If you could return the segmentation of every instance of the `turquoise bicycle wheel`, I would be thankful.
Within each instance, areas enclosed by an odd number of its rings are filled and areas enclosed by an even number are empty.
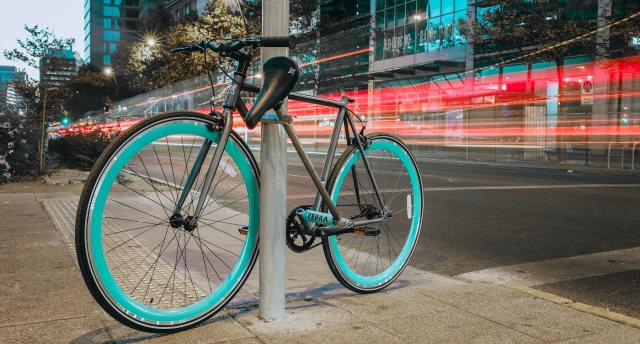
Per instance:
[[[396,137],[382,133],[368,135],[369,146],[364,157],[356,147],[350,146],[337,161],[328,181],[328,190],[342,217],[350,219],[354,222],[383,218],[383,208],[392,211],[392,217],[366,227],[371,232],[379,231],[377,236],[367,236],[353,233],[324,237],[322,242],[326,259],[335,277],[347,288],[355,292],[364,293],[376,292],[390,285],[402,272],[409,262],[419,238],[423,213],[423,195],[421,179],[417,164],[408,148]],[[364,158],[368,160],[384,204],[379,202],[364,164]]]
[[[206,193],[201,193],[201,187],[221,134],[208,129],[215,125],[210,116],[189,112],[176,112],[153,117],[140,122],[115,139],[102,155],[89,176],[79,203],[76,224],[76,248],[79,266],[86,284],[93,296],[106,312],[125,325],[148,332],[165,332],[183,330],[206,320],[224,307],[238,292],[249,275],[258,255],[259,193],[259,170],[255,159],[244,142],[234,132],[230,137],[210,188]],[[177,214],[184,219],[193,216],[198,200],[205,196],[204,207],[196,227],[180,224],[171,219],[194,165],[198,164],[199,159],[203,159],[201,172],[193,179],[193,186]],[[198,154],[207,139],[212,144],[207,156]]]

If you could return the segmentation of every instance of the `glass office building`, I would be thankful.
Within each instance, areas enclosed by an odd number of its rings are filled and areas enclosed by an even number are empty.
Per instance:
[[[137,38],[137,29],[141,13],[148,17],[150,12],[157,8],[157,3],[162,0],[85,0],[84,5],[84,38],[85,48],[84,53],[85,59],[89,62],[101,65],[110,65],[112,55],[123,42]]]
[[[375,16],[376,26],[376,36],[375,59],[380,60],[449,48],[456,46],[464,45],[465,41],[460,35],[456,24],[460,18],[466,18],[467,6],[467,0],[376,0]]]
[[[20,70],[13,66],[0,66],[0,106],[14,106],[19,104],[21,100],[20,96],[16,94],[13,88],[12,84],[15,82],[27,81],[27,76],[25,72]]]

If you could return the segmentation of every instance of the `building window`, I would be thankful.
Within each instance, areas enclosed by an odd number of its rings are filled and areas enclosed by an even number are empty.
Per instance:
[[[103,61],[104,65],[110,65],[111,63],[111,56],[109,55],[104,55],[103,57]]]
[[[378,30],[376,42],[376,60],[384,59],[449,48],[466,44],[465,40],[460,35],[460,31],[457,23],[462,18],[466,18],[467,0],[376,0],[376,29]],[[377,49],[384,49],[379,53]]]
[[[191,14],[190,13],[190,6],[191,5],[187,4],[185,6],[185,12],[184,10],[185,15]]]
[[[109,17],[120,17],[120,10],[118,7],[108,6],[104,6],[104,16]]]
[[[176,13],[177,18],[180,19],[181,15],[181,12],[179,8]]]
[[[104,40],[111,41],[120,41],[120,32],[116,31],[104,31]]]

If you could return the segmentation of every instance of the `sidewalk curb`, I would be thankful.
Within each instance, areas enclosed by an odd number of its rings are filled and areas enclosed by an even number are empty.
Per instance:
[[[592,306],[578,302],[574,302],[568,299],[518,284],[508,283],[501,285],[507,288],[521,292],[542,299],[577,310],[611,320],[620,323],[635,327],[640,329],[640,319],[634,318],[617,313],[606,310],[598,307]]]
[[[417,161],[432,163],[438,163],[447,165],[472,166],[485,166],[493,168],[508,169],[522,169],[546,171],[562,171],[566,172],[570,170],[574,173],[594,174],[605,175],[611,175],[631,177],[640,177],[640,170],[628,170],[628,171],[615,168],[609,169],[604,167],[600,167],[603,170],[598,170],[599,167],[590,166],[575,164],[557,165],[559,164],[549,165],[535,165],[523,164],[517,165],[517,163],[511,164],[499,163],[487,161],[474,161],[452,160],[440,159],[416,156]],[[551,164],[549,163],[539,163],[542,164]]]

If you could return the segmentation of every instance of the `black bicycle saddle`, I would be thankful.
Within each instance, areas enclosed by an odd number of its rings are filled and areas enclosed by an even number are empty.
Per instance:
[[[246,127],[251,130],[255,128],[265,113],[288,95],[295,85],[298,79],[300,73],[297,64],[288,57],[280,56],[270,58],[266,61],[263,67],[263,85],[253,105],[246,116]]]

